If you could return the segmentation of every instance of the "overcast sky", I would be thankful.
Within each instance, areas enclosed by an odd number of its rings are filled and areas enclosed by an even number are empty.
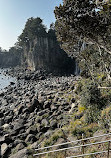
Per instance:
[[[44,20],[43,21],[43,22],[48,28],[52,22],[55,22],[55,17],[53,11],[55,7],[55,6],[59,6],[60,3],[62,3],[62,0],[0,0],[0,47],[7,50],[15,44],[17,40],[17,37],[21,34],[26,22],[28,18],[33,17],[39,17]]]

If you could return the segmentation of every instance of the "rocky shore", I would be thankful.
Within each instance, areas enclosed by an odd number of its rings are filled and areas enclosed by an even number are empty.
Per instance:
[[[74,95],[75,84],[79,77],[74,77],[73,75],[69,76],[61,76],[61,77],[49,75],[44,71],[37,71],[32,73],[28,70],[16,71],[12,69],[12,70],[5,72],[12,76],[17,77],[17,83],[12,83],[4,89],[6,90],[0,93],[0,135],[1,153],[3,158],[27,158],[33,153],[32,150],[38,147],[42,140],[46,138],[51,136],[56,129],[58,129],[69,122],[68,114],[71,109],[71,105],[75,102]],[[27,150],[29,145],[31,150]],[[70,99],[69,97],[70,94]]]

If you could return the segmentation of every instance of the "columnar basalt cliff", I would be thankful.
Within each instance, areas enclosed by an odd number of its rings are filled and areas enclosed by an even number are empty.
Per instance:
[[[39,17],[35,18],[32,17],[27,20],[25,27],[22,33],[18,38],[18,42],[19,44],[23,49],[23,58],[22,65],[31,69],[32,70],[44,69],[48,72],[52,72],[62,74],[67,74],[74,73],[75,71],[75,59],[68,57],[67,53],[63,51],[60,47],[60,45],[56,39],[55,28],[54,24],[51,24],[50,28],[47,32],[45,27],[42,22],[42,21]]]
[[[15,46],[11,48],[10,48],[8,52],[2,52],[1,50],[0,59],[0,66],[3,67],[14,67],[18,65],[20,65],[25,68],[30,69],[33,71],[42,69],[45,70],[50,73],[63,75],[64,74],[78,74],[77,64],[76,63],[74,58],[69,57],[67,53],[63,50],[60,47],[60,45],[57,40],[55,32],[55,28],[54,24],[51,24],[50,28],[47,32],[45,27],[42,23],[42,20],[39,18],[29,18],[26,23],[25,27],[22,34],[18,37],[18,40]]]
[[[24,61],[23,61],[27,67],[33,70],[42,69],[44,69],[48,71],[48,72],[63,73],[74,73],[75,71],[75,59],[71,59],[60,47],[56,39],[52,39],[49,37],[41,37],[37,38],[33,41],[30,42],[29,46],[25,46],[24,49]]]

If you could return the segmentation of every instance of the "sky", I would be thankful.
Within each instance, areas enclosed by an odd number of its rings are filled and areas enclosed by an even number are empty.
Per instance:
[[[55,22],[55,17],[53,11],[55,7],[55,6],[59,6],[60,3],[62,3],[62,0],[0,0],[0,47],[2,47],[2,49],[6,49],[7,50],[11,47],[17,42],[17,38],[22,32],[24,28],[26,22],[28,18],[33,17],[40,17],[42,20],[43,18],[43,24],[45,24],[49,29],[50,24],[53,22]]]

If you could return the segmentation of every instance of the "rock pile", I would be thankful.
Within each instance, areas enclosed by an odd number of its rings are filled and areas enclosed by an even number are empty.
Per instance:
[[[74,85],[76,77],[72,76],[67,77],[61,76],[63,77],[54,77],[48,76],[44,73],[39,73],[37,72],[33,74],[31,73],[26,76],[23,72],[20,74],[16,74],[19,79],[16,84],[12,85],[12,84],[7,87],[4,92],[0,92],[0,141],[2,153],[3,158],[8,158],[6,157],[15,158],[25,158],[31,154],[27,151],[27,147],[30,143],[34,149],[34,147],[36,148],[41,136],[43,138],[52,134],[54,130],[68,123],[68,118],[64,120],[64,116],[68,113],[71,108],[71,104],[74,102],[74,98],[69,99],[65,96],[65,92],[69,91],[69,95],[73,95]]]

